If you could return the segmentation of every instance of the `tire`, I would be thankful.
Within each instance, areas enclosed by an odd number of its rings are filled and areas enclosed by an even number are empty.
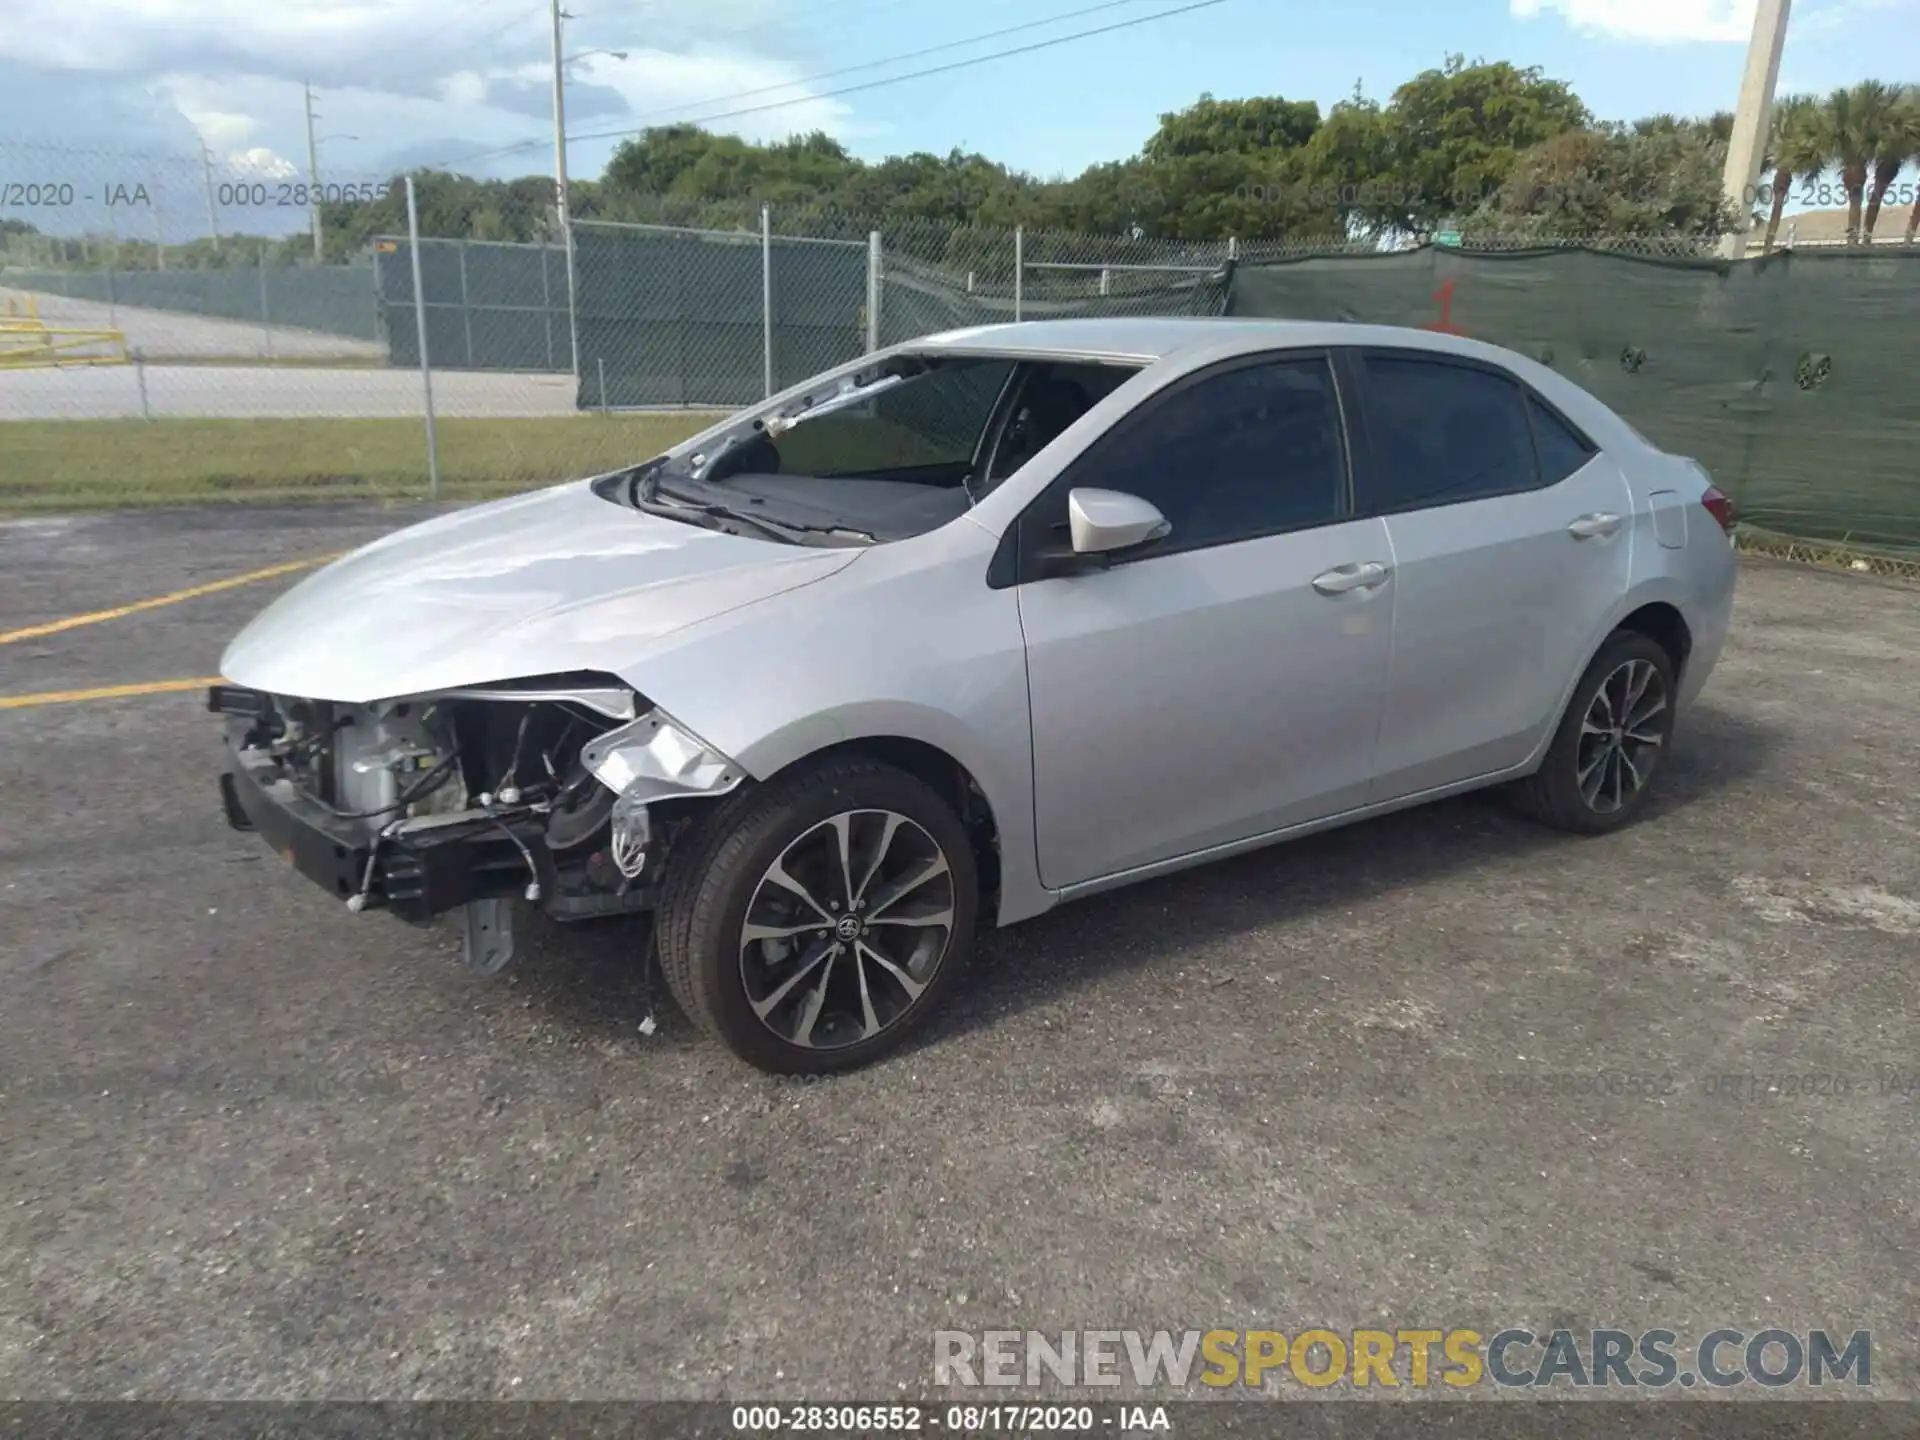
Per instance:
[[[923,1025],[958,983],[970,958],[978,904],[977,864],[967,833],[949,805],[925,782],[878,761],[849,757],[830,760],[725,800],[669,854],[657,918],[661,975],[687,1015],[750,1065],[775,1074],[824,1074],[858,1068],[892,1051]],[[851,864],[840,860],[842,830]],[[747,924],[776,934],[748,936]],[[793,885],[774,879],[775,866]]]
[[[1583,834],[1607,833],[1631,822],[1642,808],[1672,745],[1677,691],[1671,656],[1656,641],[1637,632],[1619,631],[1607,640],[1581,677],[1536,773],[1517,783],[1513,795],[1524,813],[1550,827]],[[1608,719],[1624,700],[1630,705],[1625,730],[1614,730]]]

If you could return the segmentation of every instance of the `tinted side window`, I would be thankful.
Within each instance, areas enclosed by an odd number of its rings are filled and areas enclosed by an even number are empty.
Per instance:
[[[1252,365],[1201,379],[1157,404],[1117,432],[1069,476],[1072,485],[1108,488],[1136,495],[1155,504],[1171,523],[1172,533],[1161,549],[1167,551],[1224,543],[1335,520],[1344,511],[1345,459],[1331,368],[1323,358]]]
[[[1539,483],[1532,436],[1518,383],[1489,371],[1419,359],[1370,356],[1365,361],[1366,403],[1372,447],[1372,511],[1393,511],[1450,504],[1533,488]]]
[[[1543,485],[1553,485],[1577,471],[1596,453],[1595,446],[1529,395],[1526,408],[1532,425]]]

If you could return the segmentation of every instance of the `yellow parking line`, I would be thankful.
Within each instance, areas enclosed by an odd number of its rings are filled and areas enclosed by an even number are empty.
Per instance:
[[[70,703],[202,690],[222,682],[219,676],[135,683],[97,688],[0,697],[0,710],[16,709],[55,704]]]
[[[281,564],[220,580],[186,588],[105,611],[87,613],[30,627],[0,633],[0,645],[59,633],[67,630],[118,619],[134,614],[311,568],[330,562],[346,552],[336,552],[325,555]]]

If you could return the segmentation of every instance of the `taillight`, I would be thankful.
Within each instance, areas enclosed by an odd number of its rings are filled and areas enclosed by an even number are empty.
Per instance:
[[[1701,497],[1701,503],[1708,510],[1724,532],[1730,535],[1734,532],[1736,521],[1735,508],[1731,499],[1716,486],[1709,485]]]

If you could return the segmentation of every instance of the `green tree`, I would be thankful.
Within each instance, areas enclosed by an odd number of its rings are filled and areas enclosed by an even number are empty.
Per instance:
[[[1387,188],[1399,192],[1400,200],[1385,211],[1392,229],[1424,233],[1451,213],[1470,211],[1507,181],[1521,153],[1557,135],[1589,126],[1588,110],[1566,83],[1546,78],[1538,67],[1520,69],[1506,62],[1469,64],[1455,53],[1440,68],[1426,71],[1397,89],[1384,112],[1388,143]]]
[[[1318,103],[1310,101],[1289,101],[1277,96],[1223,101],[1204,93],[1196,104],[1181,111],[1161,115],[1159,127],[1142,148],[1142,157],[1154,162],[1233,153],[1267,156],[1307,144],[1321,123]]]
[[[1920,83],[1906,86],[1905,108],[1908,125],[1913,133],[1920,134]],[[1916,196],[1915,202],[1911,208],[1904,236],[1906,243],[1912,244],[1920,232],[1920,196]],[[1920,163],[1920,143],[1916,143],[1915,160]]]
[[[983,217],[994,216],[997,224],[1016,213],[1036,188],[1032,181],[983,156],[954,149],[943,157],[924,152],[890,158],[853,171],[842,188],[842,204],[856,213],[875,216],[894,215],[961,225],[983,223]]]
[[[1031,206],[1037,226],[1091,235],[1128,235],[1137,230],[1150,235],[1163,232],[1169,211],[1169,168],[1136,158],[1092,165],[1075,178],[1041,186]]]
[[[650,128],[618,145],[603,173],[602,182],[608,188],[636,195],[665,195],[677,192],[681,179],[717,148],[737,150],[746,148],[737,137],[715,135],[690,123]]]
[[[1777,99],[1772,109],[1764,170],[1771,173],[1769,208],[1762,253],[1770,252],[1775,244],[1787,198],[1795,182],[1813,182],[1831,163],[1833,151],[1822,104],[1814,95],[1792,94]]]
[[[1863,242],[1871,243],[1885,196],[1907,163],[1920,156],[1920,87],[1895,85],[1893,102],[1884,127],[1878,136],[1870,178],[1870,186],[1863,218]]]
[[[1357,83],[1352,97],[1335,105],[1302,154],[1310,199],[1325,199],[1329,228],[1341,235],[1391,230],[1403,220],[1411,191],[1392,179],[1392,139],[1387,119],[1378,103],[1365,97]]]
[[[1870,80],[1833,91],[1826,103],[1826,123],[1843,188],[1848,196],[1847,243],[1860,244],[1865,193],[1874,168],[1898,122],[1900,96],[1897,88],[1879,81]]]
[[[1654,120],[1569,131],[1542,142],[1519,155],[1506,182],[1470,220],[1476,230],[1523,235],[1636,236],[1659,235],[1718,236],[1730,218],[1721,188],[1726,148],[1704,127],[1655,116]]]

